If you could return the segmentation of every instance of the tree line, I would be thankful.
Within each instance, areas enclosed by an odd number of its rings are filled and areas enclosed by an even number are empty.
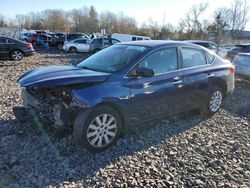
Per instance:
[[[239,32],[244,30],[249,20],[249,5],[247,0],[232,0],[229,8],[217,8],[212,14],[212,20],[204,19],[203,15],[205,14],[209,6],[209,3],[202,3],[195,5],[188,9],[183,19],[182,19],[175,25],[164,23],[165,15],[163,17],[163,23],[162,25],[150,18],[139,27],[136,19],[121,12],[116,14],[110,11],[106,11],[98,13],[94,6],[88,7],[84,7],[67,11],[59,9],[50,9],[39,12],[31,12],[27,14],[19,14],[12,18],[8,18],[3,15],[0,15],[0,27],[15,26],[24,29],[48,30],[54,32],[81,32],[89,34],[100,32],[101,29],[105,29],[109,35],[115,32],[148,36],[154,39],[170,39],[174,40],[195,39],[207,39],[211,33],[218,44],[223,38],[225,32],[230,32],[232,40],[236,40],[239,36]]]

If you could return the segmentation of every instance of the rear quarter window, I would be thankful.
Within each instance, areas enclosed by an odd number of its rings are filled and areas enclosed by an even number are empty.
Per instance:
[[[250,56],[238,56],[235,60],[235,62],[233,63],[240,65],[249,66],[250,68]]]

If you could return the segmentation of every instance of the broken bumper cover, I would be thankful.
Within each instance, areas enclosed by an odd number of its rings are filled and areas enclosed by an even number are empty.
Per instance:
[[[30,108],[20,107],[13,107],[13,112],[15,117],[17,121],[22,122],[26,121],[30,121],[34,120],[35,116],[33,115],[35,114],[34,111],[33,112]]]

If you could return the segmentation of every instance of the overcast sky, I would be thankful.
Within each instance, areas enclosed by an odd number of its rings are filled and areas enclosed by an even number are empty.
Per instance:
[[[96,9],[99,12],[107,10],[111,11],[115,13],[122,12],[126,15],[134,17],[137,21],[140,26],[143,22],[147,22],[150,17],[155,21],[156,21],[160,24],[163,24],[164,11],[165,13],[165,23],[170,23],[174,25],[178,25],[179,20],[185,16],[185,14],[192,5],[198,4],[202,2],[209,2],[209,7],[206,12],[203,18],[211,19],[212,14],[215,9],[221,7],[229,7],[232,0],[1,0],[0,5],[0,14],[8,16],[13,16],[16,14],[25,14],[29,12],[34,12],[41,11],[47,9],[57,9],[70,10],[74,8],[80,8],[84,6],[89,6],[93,5]],[[247,25],[247,29],[250,30],[250,20]]]

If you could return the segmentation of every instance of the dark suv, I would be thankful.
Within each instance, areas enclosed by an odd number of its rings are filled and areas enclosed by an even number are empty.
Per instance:
[[[92,40],[90,44],[90,52],[95,53],[105,48],[113,45],[120,42],[119,40],[113,38],[105,37],[99,37],[101,38],[96,38],[92,39]]]
[[[169,115],[195,109],[199,109],[209,115],[216,113],[220,108],[223,100],[226,96],[232,93],[234,89],[234,79],[235,67],[227,60],[221,58],[203,47],[183,42],[155,41],[140,41],[117,44],[100,51],[81,62],[77,67],[66,65],[43,67],[31,70],[20,77],[18,81],[22,89],[22,94],[25,107],[14,108],[14,113],[17,119],[29,118],[38,121],[45,122],[59,129],[73,129],[73,137],[78,143],[82,144],[91,151],[101,151],[114,144],[123,130],[125,130],[128,124],[134,124],[159,118]]]
[[[20,60],[25,56],[31,55],[35,52],[33,48],[32,44],[15,39],[11,38],[3,37],[0,36],[0,57],[8,56],[13,60],[19,61]]]

